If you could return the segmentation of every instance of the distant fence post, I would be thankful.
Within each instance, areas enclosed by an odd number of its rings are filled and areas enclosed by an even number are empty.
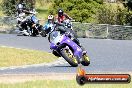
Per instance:
[[[107,26],[106,35],[107,40],[109,37],[109,25],[107,23],[106,28]]]

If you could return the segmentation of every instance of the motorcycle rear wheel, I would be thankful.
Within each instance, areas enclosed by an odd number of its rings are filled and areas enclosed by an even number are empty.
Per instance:
[[[42,37],[46,37],[47,36],[45,31],[43,29],[40,34]]]
[[[84,54],[83,57],[83,61],[80,63],[85,66],[89,66],[90,62],[90,60],[87,54]]]

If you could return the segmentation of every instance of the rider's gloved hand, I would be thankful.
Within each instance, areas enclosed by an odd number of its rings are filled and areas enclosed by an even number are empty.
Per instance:
[[[65,32],[65,35],[69,37],[70,39],[72,37],[70,33],[71,32]]]
[[[69,35],[69,32],[65,32],[65,35]]]

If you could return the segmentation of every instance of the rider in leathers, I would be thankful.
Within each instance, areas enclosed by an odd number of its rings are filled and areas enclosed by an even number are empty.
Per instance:
[[[67,34],[69,38],[70,38],[78,45],[82,48],[83,52],[83,53],[87,53],[86,52],[82,46],[79,41],[75,36],[75,35],[74,31],[69,28],[66,28],[64,24],[63,23],[63,22],[66,18],[71,20],[72,18],[65,14],[63,14],[63,10],[61,9],[59,9],[58,12],[58,17],[56,21],[54,22],[56,25],[55,29],[59,31],[63,34],[63,33]],[[64,20],[64,18],[65,18],[65,19]]]

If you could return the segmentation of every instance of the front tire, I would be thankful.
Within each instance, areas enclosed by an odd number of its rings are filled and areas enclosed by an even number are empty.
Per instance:
[[[61,57],[57,52],[53,50],[52,53],[53,54],[58,57]]]
[[[60,52],[62,56],[71,66],[76,67],[78,66],[78,59],[73,55],[71,55],[69,51],[73,52],[69,49],[63,48],[60,50]]]

